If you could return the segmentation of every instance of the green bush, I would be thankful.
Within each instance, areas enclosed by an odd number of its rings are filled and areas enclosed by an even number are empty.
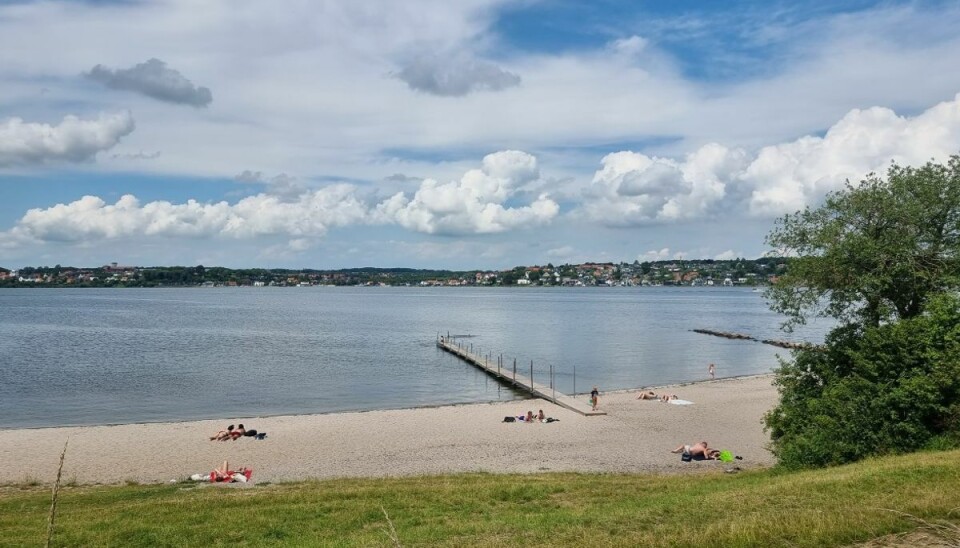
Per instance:
[[[771,435],[773,450],[781,466],[795,468],[842,464],[870,456],[907,452],[929,447],[955,446],[960,438],[960,300],[954,295],[943,295],[931,300],[924,314],[871,328],[853,324],[837,328],[829,335],[824,348],[796,350],[793,362],[783,362],[776,373],[776,382],[781,394],[781,403],[764,418]]]

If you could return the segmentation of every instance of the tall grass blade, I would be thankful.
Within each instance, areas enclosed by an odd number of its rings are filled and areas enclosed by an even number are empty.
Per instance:
[[[56,510],[61,483],[62,471],[69,439],[65,443],[64,448],[61,454],[56,478],[52,494],[52,499],[49,517],[46,542],[45,547],[50,548],[52,543],[54,532]]]

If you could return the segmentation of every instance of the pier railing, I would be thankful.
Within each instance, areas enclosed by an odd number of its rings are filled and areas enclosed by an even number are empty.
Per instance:
[[[490,352],[484,355],[480,349],[474,352],[473,343],[465,343],[449,336],[444,337],[438,335],[437,342],[438,347],[479,368],[499,380],[520,390],[527,391],[537,397],[542,398],[586,416],[605,415],[603,411],[593,410],[591,405],[574,397],[556,391],[555,374],[553,365],[549,366],[549,384],[542,384],[534,381],[534,364],[531,359],[528,369],[525,364],[520,364],[519,374],[517,359],[513,359],[511,364],[505,364],[503,355],[492,356]],[[524,375],[524,369],[529,370],[529,375]],[[574,395],[576,384],[574,375]]]

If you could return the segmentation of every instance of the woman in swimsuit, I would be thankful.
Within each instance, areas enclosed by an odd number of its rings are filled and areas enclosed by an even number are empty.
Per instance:
[[[234,429],[234,425],[230,424],[226,430],[222,430],[213,436],[209,438],[212,441],[223,441],[231,438]]]

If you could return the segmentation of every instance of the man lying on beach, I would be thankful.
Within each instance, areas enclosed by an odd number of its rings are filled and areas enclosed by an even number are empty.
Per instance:
[[[700,456],[704,459],[708,460],[712,460],[716,457],[711,456],[712,452],[716,450],[711,450],[708,446],[707,441],[701,441],[691,445],[681,445],[674,450],[670,451],[673,453],[681,453],[685,455],[689,455],[693,458]]]
[[[642,392],[638,395],[636,399],[645,400],[655,400],[661,398],[655,392],[651,391]]]

